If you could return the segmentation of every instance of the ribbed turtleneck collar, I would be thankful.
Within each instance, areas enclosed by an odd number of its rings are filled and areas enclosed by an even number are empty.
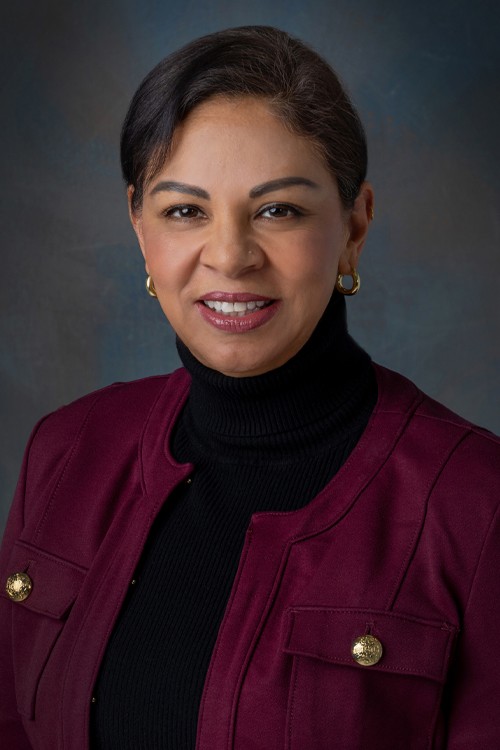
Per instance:
[[[177,338],[179,356],[191,376],[191,386],[184,416],[192,441],[210,451],[231,452],[245,447],[253,453],[260,450],[291,454],[295,446],[300,452],[308,448],[319,448],[327,430],[329,443],[340,441],[359,426],[359,419],[365,419],[367,410],[374,407],[374,379],[369,355],[352,339],[347,330],[345,298],[335,291],[313,334],[300,351],[281,367],[257,376],[238,378],[227,376],[200,363],[181,340]]]

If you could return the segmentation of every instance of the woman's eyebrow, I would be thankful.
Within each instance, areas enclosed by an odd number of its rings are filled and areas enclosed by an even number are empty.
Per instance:
[[[175,181],[161,181],[151,190],[150,197],[161,191],[172,191],[190,194],[196,197],[210,200],[210,196],[207,191],[199,187],[193,186],[183,183]]]
[[[277,179],[263,183],[251,189],[249,193],[249,198],[254,198],[259,197],[267,193],[286,187],[297,185],[301,185],[313,188],[320,188],[317,184],[307,178],[291,176]],[[154,196],[156,193],[164,191],[173,191],[192,195],[199,198],[210,200],[210,194],[202,188],[175,181],[161,181],[151,191],[150,196]]]
[[[266,193],[281,189],[282,188],[297,185],[301,185],[313,188],[320,188],[317,184],[307,178],[291,176],[291,177],[280,178],[264,183],[255,187],[250,190],[249,195],[250,198],[259,197]]]

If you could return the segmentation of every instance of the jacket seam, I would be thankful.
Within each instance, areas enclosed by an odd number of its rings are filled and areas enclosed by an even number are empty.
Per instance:
[[[421,413],[417,413],[415,416],[419,418],[431,420],[444,423],[453,425],[453,426],[468,430],[469,431],[473,429],[473,425],[469,423],[457,420],[447,419],[443,417],[438,417],[434,415],[427,414]]]
[[[46,559],[55,564],[80,573],[84,575],[88,572],[88,568],[83,567],[70,562],[61,560],[54,556],[41,550],[34,545],[31,544],[18,539],[15,543],[15,546],[22,547],[29,551],[31,551],[39,557]],[[36,560],[32,561],[36,563]]]
[[[426,744],[427,748],[431,748],[435,731],[436,724],[441,704],[444,687],[446,680],[445,667],[446,663],[450,660],[452,645],[458,632],[458,628],[455,633],[450,633],[444,655],[443,656],[442,672],[444,679],[442,679],[441,689],[436,698],[436,704],[432,720],[430,723]]]
[[[143,425],[137,447],[137,453],[140,467],[141,489],[144,494],[148,494],[147,491],[144,473],[143,454],[143,450],[145,434],[153,412],[158,402],[165,390],[167,383],[165,383],[156,396],[148,412],[147,416]]]
[[[464,609],[463,619],[464,621],[467,614],[468,608],[472,593],[486,546],[493,531],[493,528],[496,518],[500,511],[500,503],[496,508],[488,527],[483,541],[474,573],[466,603]]]
[[[453,455],[460,445],[470,434],[470,430],[467,430],[454,445],[452,449],[448,449],[448,453],[437,470],[435,475],[429,482],[425,491],[426,497],[424,507],[420,521],[413,535],[406,554],[400,567],[393,587],[389,595],[386,606],[388,610],[393,607],[398,594],[410,567],[413,556],[418,545],[417,543],[422,533],[427,515],[430,498],[438,480]]]
[[[285,545],[273,583],[271,590],[267,598],[259,620],[255,628],[239,672],[231,708],[231,717],[228,736],[228,750],[231,750],[231,733],[234,738],[235,725],[235,718],[243,682],[244,676],[249,666],[252,656],[257,648],[267,620],[270,614],[273,603],[277,596],[281,586],[286,565],[288,561],[292,545],[289,539]]]
[[[445,667],[448,662],[449,664],[452,643],[458,632],[458,628],[454,633],[450,632],[448,637],[445,651],[443,655],[443,660],[441,669],[441,673],[446,677],[445,671]]]
[[[484,433],[481,428],[474,426],[471,428],[471,432],[480,437],[490,442],[500,446],[500,438],[493,434],[489,435]]]
[[[84,418],[77,435],[73,443],[70,454],[67,459],[64,467],[60,475],[56,485],[52,493],[49,501],[45,509],[43,517],[33,537],[33,543],[40,535],[49,513],[52,504],[62,482],[64,476],[75,453],[86,425],[93,410],[104,394],[100,394],[94,401],[89,408]]]
[[[435,698],[435,707],[429,727],[429,730],[426,741],[426,748],[431,749],[433,742],[435,733],[436,725],[440,710],[441,706],[445,680],[441,681],[441,687]]]
[[[75,594],[71,594],[67,600],[65,604],[58,608],[57,612],[53,611],[46,610],[32,606],[24,606],[28,611],[38,613],[36,614],[41,614],[54,620],[60,620],[68,610],[76,598],[78,592]]]
[[[338,657],[328,654],[324,654],[319,652],[307,651],[293,651],[290,648],[287,652],[297,656],[305,656],[311,658],[323,659],[329,661],[333,661],[341,663],[347,666],[351,666],[358,669],[365,669],[365,667],[359,665],[353,660],[349,660],[343,657]],[[381,665],[376,667],[376,671],[392,672],[393,670],[404,672],[408,672],[414,674],[421,674],[440,681],[442,680],[443,669],[441,669],[439,673],[434,673],[428,670],[414,669],[410,667],[398,666],[385,666]],[[446,654],[447,646],[446,644],[445,652]]]
[[[370,477],[357,493],[351,504],[348,505],[334,522],[335,523],[339,522],[348,511],[357,498],[374,479],[386,463],[409,424],[423,398],[423,394],[417,392],[417,396],[408,411],[404,412],[390,412],[407,417],[406,421],[400,426],[395,438],[391,444],[391,446],[382,462],[378,467],[374,475]],[[340,476],[347,471],[352,462],[356,460],[358,454],[362,449],[361,442],[365,443],[375,426],[376,419],[374,417],[362,435],[356,446],[340,469],[330,481],[335,481]],[[254,518],[272,516],[288,516],[294,513],[299,513],[305,509],[303,507],[293,511],[279,512],[263,512],[254,514]],[[331,522],[325,528],[321,527],[312,531],[306,535],[308,538],[331,527]],[[329,482],[314,499],[316,500],[326,492],[331,482]],[[289,541],[294,542],[301,539],[300,535],[290,539]],[[372,415],[384,413],[390,413],[383,411],[378,411]]]
[[[250,527],[247,533],[247,541],[245,553],[238,572],[233,591],[224,616],[219,633],[211,659],[205,683],[200,710],[200,718],[199,729],[197,734],[196,749],[201,741],[205,718],[206,698],[208,691],[216,658],[219,651],[224,632],[228,622],[230,613],[234,604],[244,568],[247,560],[251,544],[253,538],[252,527]],[[231,727],[232,722],[230,717],[229,725],[228,740],[228,748],[230,747]]]
[[[424,621],[408,616],[396,614],[392,611],[364,609],[351,609],[347,608],[343,609],[329,608],[306,608],[302,609],[299,605],[289,607],[288,611],[294,615],[294,616],[300,612],[318,612],[332,614],[360,614],[364,615],[371,614],[384,618],[388,618],[402,620],[418,626],[433,628],[441,630],[449,630],[450,625],[446,622],[432,624],[428,621]],[[455,625],[451,625],[454,630],[458,629]]]
[[[26,495],[28,480],[29,460],[35,439],[38,434],[41,427],[52,415],[51,412],[40,419],[34,429],[29,442],[27,450],[26,463],[26,467],[23,479],[23,489],[22,496],[23,500],[22,507],[22,518],[23,530],[25,527],[26,522],[25,517],[25,513]]]
[[[294,716],[295,708],[295,700],[298,681],[298,674],[301,657],[297,656],[294,660],[295,661],[293,673],[293,691],[291,697],[290,706],[290,710],[288,738],[288,749],[291,750],[292,746],[292,733],[293,729],[292,725]]]
[[[485,439],[496,444],[500,444],[500,438],[493,433],[487,435],[480,426],[464,421],[447,419],[433,415],[418,413],[414,416],[421,418],[445,423],[464,428]]]
[[[173,413],[167,429],[163,444],[163,452],[170,465],[177,469],[181,466],[186,466],[186,464],[179,464],[170,453],[169,446],[169,441],[174,429],[180,413],[185,405],[186,401],[186,393],[189,394],[190,387],[190,383],[188,383],[183,390]]]

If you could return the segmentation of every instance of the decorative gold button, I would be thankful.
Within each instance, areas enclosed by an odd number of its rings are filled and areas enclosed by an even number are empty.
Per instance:
[[[33,584],[31,578],[25,573],[22,572],[11,575],[8,579],[6,585],[6,591],[11,600],[17,602],[21,602],[28,598],[32,590]]]
[[[353,657],[358,664],[365,666],[373,666],[379,662],[383,654],[383,648],[381,643],[378,639],[371,635],[363,635],[355,640],[352,646],[351,651]]]

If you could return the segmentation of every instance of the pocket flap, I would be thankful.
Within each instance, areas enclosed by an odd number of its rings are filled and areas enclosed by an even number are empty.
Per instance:
[[[379,610],[341,609],[297,606],[288,608],[284,651],[291,654],[306,656],[356,668],[408,674],[425,677],[444,682],[448,667],[452,645],[458,629],[444,622],[424,620],[409,615]],[[351,653],[352,644],[357,638],[367,634],[375,636],[382,645],[383,653],[379,662],[371,666],[361,666],[354,659]]]
[[[13,574],[22,572],[27,574],[32,582],[32,589],[28,597],[24,600],[13,604],[53,618],[59,619],[63,617],[73,603],[84,580],[87,571],[80,567],[41,550],[27,543],[18,541],[14,547],[7,569],[3,571],[0,595],[9,598],[5,588],[8,578]]]

